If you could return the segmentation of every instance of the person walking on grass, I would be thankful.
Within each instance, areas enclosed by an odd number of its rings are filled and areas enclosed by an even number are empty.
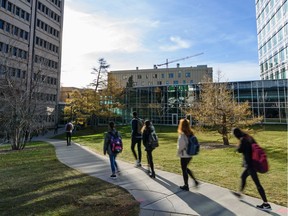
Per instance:
[[[134,157],[136,161],[135,164],[136,167],[141,167],[142,152],[141,151],[141,141],[142,137],[141,134],[141,130],[143,126],[143,123],[141,119],[137,117],[137,112],[133,112],[133,118],[131,122],[132,131],[131,138],[131,149]],[[138,156],[137,158],[137,152],[136,154],[135,147],[137,143]]]
[[[192,156],[187,154],[187,150],[188,142],[189,137],[194,134],[190,126],[189,120],[187,119],[181,119],[178,126],[178,132],[179,136],[178,137],[177,154],[180,158],[180,161],[182,172],[184,183],[184,185],[179,187],[183,190],[189,191],[188,176],[189,175],[194,181],[195,186],[196,188],[199,184],[192,172],[188,167],[189,164],[192,159]]]
[[[143,145],[144,145],[147,156],[148,168],[148,173],[151,178],[155,178],[155,175],[154,166],[152,153],[155,148],[155,147],[151,141],[150,138],[155,131],[155,130],[151,122],[152,121],[146,120],[142,129],[142,133]],[[151,169],[151,173],[150,171]]]
[[[70,146],[71,144],[72,132],[74,128],[74,127],[71,121],[69,121],[65,126],[66,136],[67,146]]]
[[[233,129],[233,133],[236,138],[240,140],[240,143],[237,150],[238,152],[243,154],[243,163],[245,168],[241,176],[241,183],[239,192],[233,192],[233,194],[239,198],[243,197],[241,196],[242,193],[246,185],[246,180],[249,175],[250,175],[255,184],[260,195],[263,201],[263,204],[255,206],[258,208],[263,210],[270,211],[271,207],[267,200],[266,196],[265,191],[260,182],[256,171],[253,166],[252,159],[252,144],[256,142],[253,137],[244,132],[238,128],[234,128],[236,129]]]
[[[117,178],[116,173],[120,173],[117,162],[116,161],[117,153],[112,152],[111,145],[111,136],[116,137],[121,137],[120,133],[115,129],[115,123],[113,122],[109,122],[108,129],[108,131],[105,136],[103,150],[104,155],[106,155],[106,153],[108,153],[110,162],[111,169],[112,173],[110,177],[113,179],[115,179]]]

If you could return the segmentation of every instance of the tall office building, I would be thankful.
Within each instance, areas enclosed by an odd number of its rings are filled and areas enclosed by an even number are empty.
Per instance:
[[[275,79],[287,79],[288,63],[288,0],[256,0],[256,16],[257,24],[258,44],[258,48],[259,62],[261,73],[261,79],[267,80],[268,79],[272,80]]]
[[[0,80],[7,73],[15,80],[24,83],[26,89],[31,89],[31,85],[37,81],[38,83],[37,92],[33,92],[33,97],[37,97],[37,99],[47,107],[47,114],[43,117],[43,121],[50,125],[54,124],[56,117],[56,112],[60,90],[61,53],[63,18],[64,0],[0,0]]]

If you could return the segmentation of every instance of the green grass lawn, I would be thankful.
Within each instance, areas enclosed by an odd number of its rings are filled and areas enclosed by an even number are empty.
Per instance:
[[[50,144],[38,142],[32,142],[23,151],[11,151],[9,146],[0,146],[0,215],[14,216],[33,215],[68,215],[77,215],[82,216],[91,215],[104,216],[121,215],[126,216],[135,215],[139,215],[140,208],[139,204],[126,190],[96,178],[81,173],[64,165],[57,160],[54,147]]]
[[[201,181],[212,183],[232,190],[237,190],[240,183],[240,176],[242,172],[242,155],[235,152],[238,142],[235,138],[231,137],[229,147],[223,147],[221,136],[213,131],[195,131],[198,139],[202,145],[199,155],[194,157],[190,167]],[[287,130],[286,126],[257,126],[251,133],[259,144],[266,150],[268,157],[270,169],[268,173],[264,174],[259,174],[260,180],[266,191],[267,197],[269,201],[280,205],[287,206]],[[176,155],[177,137],[177,127],[159,126],[155,126],[159,139],[160,145],[153,153],[154,161],[156,168],[175,173],[181,174],[179,159]],[[103,154],[103,143],[104,133],[108,127],[99,127],[95,130],[89,129],[77,131],[73,136],[73,141],[79,143],[88,147],[94,151]],[[119,126],[117,129],[122,133],[124,145],[124,151],[119,155],[119,159],[133,163],[135,162],[130,149],[130,126]],[[256,188],[251,178],[248,178],[245,194],[260,198]],[[143,165],[146,162],[145,151],[144,150]],[[63,138],[62,135],[57,138]]]

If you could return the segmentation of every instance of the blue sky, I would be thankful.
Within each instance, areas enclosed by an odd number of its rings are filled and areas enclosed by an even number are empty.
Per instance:
[[[166,0],[104,0],[65,0],[62,57],[62,69],[61,82],[63,86],[86,87],[93,79],[91,72],[93,67],[98,67],[98,59],[102,57],[110,64],[110,70],[134,69],[138,67],[142,69],[150,69],[156,64],[183,58],[200,53],[204,54],[178,62],[182,67],[201,65],[205,64],[214,69],[214,76],[219,69],[224,76],[222,81],[258,80],[260,76],[258,64],[256,23],[255,12],[255,1],[251,0],[184,0],[178,1]],[[168,67],[175,67],[177,63],[171,63]]]

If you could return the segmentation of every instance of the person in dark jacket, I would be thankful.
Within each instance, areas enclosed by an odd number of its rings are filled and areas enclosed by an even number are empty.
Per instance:
[[[236,129],[233,129],[233,133],[236,138],[240,140],[240,142],[239,146],[237,150],[238,152],[243,154],[243,163],[245,168],[241,176],[241,182],[240,191],[239,193],[235,193],[233,194],[240,198],[243,191],[246,185],[246,180],[249,175],[250,175],[255,184],[260,195],[263,201],[263,205],[257,205],[256,207],[263,210],[267,210],[267,211],[271,210],[271,207],[267,200],[266,196],[265,191],[260,182],[256,171],[255,170],[253,166],[252,159],[252,144],[256,142],[253,137],[244,132],[238,128],[234,128]]]
[[[117,154],[112,152],[110,142],[112,134],[115,136],[116,135],[120,136],[121,137],[120,133],[115,129],[115,124],[114,122],[110,122],[109,124],[109,128],[107,133],[106,134],[104,141],[103,152],[105,156],[107,152],[108,153],[110,161],[111,168],[112,174],[110,177],[114,179],[116,179],[117,178],[116,173],[118,173],[119,175],[120,172],[118,168],[118,165],[116,161]]]
[[[141,138],[142,140],[141,130],[143,125],[142,120],[138,117],[137,112],[133,112],[133,118],[131,122],[132,131],[131,136],[131,149],[134,157],[136,161],[135,164],[136,167],[141,167],[142,152],[141,149]],[[135,149],[136,144],[137,144],[138,156],[138,158]]]
[[[143,127],[142,128],[142,134],[143,144],[145,148],[145,150],[147,154],[147,158],[148,166],[151,170],[151,173],[148,175],[152,178],[155,178],[155,175],[154,166],[152,153],[154,149],[154,146],[153,148],[150,142],[149,144],[149,138],[150,134],[151,134],[156,131],[155,130],[152,124],[149,120],[146,120]]]

